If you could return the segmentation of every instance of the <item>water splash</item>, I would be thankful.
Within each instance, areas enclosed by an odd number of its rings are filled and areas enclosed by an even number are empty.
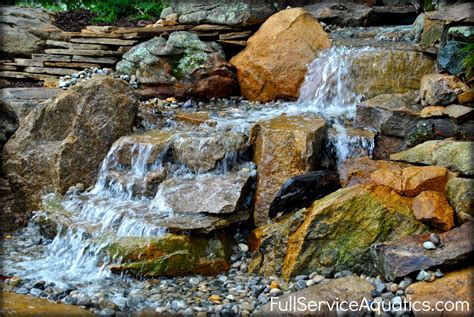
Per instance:
[[[374,146],[373,139],[355,135],[348,136],[346,128],[354,118],[357,104],[361,102],[362,96],[356,93],[354,88],[356,79],[352,73],[352,62],[360,55],[377,50],[371,47],[356,47],[336,46],[321,52],[308,67],[307,73],[300,89],[300,96],[296,102],[288,102],[278,107],[272,106],[247,112],[235,111],[224,118],[214,118],[217,122],[217,129],[232,129],[248,133],[250,126],[257,121],[267,120],[283,114],[290,115],[316,114],[325,118],[329,126],[333,128],[338,132],[338,136],[328,139],[328,146],[336,153],[338,164],[346,159],[361,156],[361,151],[370,156]]]
[[[170,174],[165,177],[195,177],[205,174],[225,174],[251,159],[243,155],[247,149],[238,142],[222,142],[222,151],[217,164],[204,169],[182,164],[170,167],[166,160],[170,148],[166,146],[157,150],[154,145],[145,140],[128,143],[123,138],[112,146],[101,165],[97,182],[90,192],[75,196],[61,203],[62,207],[70,213],[69,221],[75,224],[70,228],[59,228],[58,233],[46,250],[44,258],[17,264],[13,271],[24,276],[26,267],[30,267],[28,274],[51,281],[58,282],[67,280],[82,283],[111,276],[105,265],[113,260],[104,256],[103,249],[107,246],[108,236],[162,236],[167,230],[156,224],[149,216],[166,218],[172,215],[173,211],[167,203],[159,187],[149,193],[149,176],[155,173],[158,178],[165,167]],[[215,127],[200,127],[190,136],[197,138],[203,135],[211,137],[192,140],[185,145],[197,154],[195,158],[199,162],[205,159],[203,155],[207,150],[207,142],[213,142],[213,136],[232,132],[248,134],[253,123],[273,118],[282,114],[293,115],[316,114],[325,118],[335,133],[327,139],[339,162],[350,157],[372,154],[373,144],[369,137],[350,134],[346,126],[349,121],[353,119],[356,105],[362,98],[353,90],[354,82],[351,73],[351,63],[356,56],[373,49],[361,48],[335,47],[322,52],[309,66],[307,75],[301,89],[300,98],[295,102],[263,107],[259,109],[233,109],[228,111],[225,116],[212,116],[216,123]],[[176,136],[169,143],[177,147],[185,143],[186,132]]]

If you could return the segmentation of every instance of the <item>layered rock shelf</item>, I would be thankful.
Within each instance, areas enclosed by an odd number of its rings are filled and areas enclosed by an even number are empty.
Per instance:
[[[42,36],[44,40],[37,38],[38,45],[31,48],[30,56],[22,56],[9,49],[10,41],[4,44],[8,46],[3,49],[11,59],[0,60],[0,78],[30,79],[42,81],[48,86],[56,86],[60,76],[70,75],[86,68],[111,68],[121,59],[122,55],[136,45],[147,41],[155,37],[165,36],[176,31],[189,31],[205,41],[217,41],[221,46],[240,49],[246,46],[246,41],[254,32],[241,27],[236,27],[214,24],[202,24],[198,25],[186,24],[180,24],[169,26],[156,26],[129,28],[90,26],[79,32],[64,32],[51,25],[51,18],[44,11],[36,9],[22,9],[27,11],[24,19],[35,19],[40,15],[42,23],[39,27],[46,33]],[[15,19],[16,9],[2,10],[2,14],[8,19]],[[20,25],[23,21],[14,20]]]
[[[342,315],[371,315],[411,317],[428,313],[472,315],[474,200],[473,176],[474,122],[474,94],[471,46],[474,40],[473,2],[380,0],[376,1],[303,1],[306,6],[287,8],[288,1],[231,0],[222,2],[171,0],[156,23],[141,27],[88,26],[79,32],[63,32],[53,25],[54,14],[33,8],[3,7],[0,23],[4,40],[0,77],[6,86],[0,99],[0,201],[2,238],[0,277],[1,315],[75,315],[126,316],[173,315],[209,317],[287,315]],[[95,7],[59,14],[92,14]],[[416,301],[423,301],[424,312],[416,310]]]

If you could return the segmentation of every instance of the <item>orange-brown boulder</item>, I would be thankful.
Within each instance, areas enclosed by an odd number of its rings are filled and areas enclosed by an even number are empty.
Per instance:
[[[326,33],[312,15],[302,8],[293,8],[278,12],[269,18],[252,37],[248,39],[246,48],[231,59],[231,63],[236,67],[238,80],[240,85],[242,95],[251,100],[268,101],[276,99],[296,99],[299,94],[299,88],[304,79],[307,69],[307,64],[313,60],[317,52],[331,46],[331,41]]]
[[[325,120],[318,116],[280,116],[269,120],[256,123],[252,128],[251,135],[251,142],[254,147],[254,161],[257,166],[257,181],[254,205],[254,220],[257,226],[261,226],[267,223],[269,219],[269,208],[283,184],[292,177],[315,169],[321,160],[322,150],[322,144],[325,132]]]
[[[371,174],[372,181],[376,184],[390,187],[398,193],[406,196],[413,197],[424,191],[434,191],[443,192],[447,181],[448,170],[446,168],[439,166],[427,166],[423,167],[412,166],[400,169],[393,168],[389,169],[380,168]]]
[[[449,204],[443,192],[431,191],[424,191],[414,198],[412,206],[415,217],[425,223],[441,230],[446,231],[454,227],[454,210]]]

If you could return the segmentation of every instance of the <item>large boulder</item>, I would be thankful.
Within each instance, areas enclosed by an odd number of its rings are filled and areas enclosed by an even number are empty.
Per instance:
[[[259,274],[266,276],[281,275],[284,261],[286,255],[288,238],[301,224],[304,221],[307,209],[300,209],[298,211],[284,215],[276,219],[270,224],[254,229],[249,236],[249,247],[252,252],[252,258],[249,264],[249,272]]]
[[[388,169],[380,168],[373,172],[370,176],[373,183],[389,187],[397,192],[398,194],[410,197],[416,196],[424,191],[430,191],[443,192],[447,181],[448,171],[446,168],[439,166],[421,166],[423,167],[414,166],[397,169],[392,166],[391,165]]]
[[[355,127],[369,128],[385,135],[402,138],[406,136],[408,130],[420,120],[419,114],[421,110],[421,106],[416,104],[416,93],[412,91],[404,94],[383,94],[367,100],[357,105],[356,108]]]
[[[372,173],[378,170],[392,171],[397,172],[411,165],[404,163],[393,162],[381,160],[373,160],[367,157],[361,157],[363,158],[348,159],[339,164],[338,169],[339,176],[341,185],[344,187],[348,187],[360,184],[369,184],[373,183],[371,176]]]
[[[405,93],[411,90],[419,89],[420,85],[420,79],[426,74],[435,72],[435,59],[428,55],[420,52],[405,50],[383,49],[368,50],[359,54],[354,58],[352,68],[352,76],[357,79],[354,88],[357,93],[363,95],[367,98],[371,98],[381,94],[401,93]]]
[[[14,110],[6,103],[2,100],[0,100],[0,154],[2,153],[3,147],[10,137],[15,132],[19,125],[19,121],[17,116]],[[1,172],[1,167],[0,170]]]
[[[318,51],[330,47],[331,41],[318,22],[308,12],[301,8],[294,8],[278,12],[269,18],[252,37],[248,39],[246,48],[231,59],[231,63],[237,68],[237,75],[242,95],[251,100],[268,101],[276,99],[296,99],[299,94],[299,88],[304,79],[308,64],[313,60]]]
[[[180,177],[172,178],[166,180],[159,185],[159,193],[163,198],[165,204],[170,207],[173,212],[194,213],[227,214],[244,209],[250,209],[249,202],[247,198],[251,198],[250,191],[251,179],[251,174],[256,174],[248,169],[244,169],[238,172],[229,173],[221,175],[204,175],[184,178]]]
[[[449,180],[446,185],[445,192],[446,197],[448,200],[450,205],[454,208],[458,222],[460,223],[464,223],[468,221],[474,220],[474,180],[469,178],[462,178],[454,177]]]
[[[368,128],[379,133],[375,143],[374,153],[377,158],[387,159],[390,155],[428,140],[441,139],[451,137],[468,140],[473,137],[474,133],[467,122],[473,113],[471,107],[458,105],[451,105],[447,107],[424,107],[418,103],[418,97],[415,90],[404,94],[383,94],[367,100],[357,105],[354,123],[356,127]],[[426,86],[435,87],[426,83],[430,76],[424,76],[424,87],[421,88],[423,96],[430,100],[436,99],[427,95],[433,95]]]
[[[432,250],[428,250],[423,247],[423,243],[429,240],[429,234],[414,235],[397,240],[374,244],[371,248],[371,252],[378,271],[381,274],[388,280],[393,280],[397,278],[405,276],[418,271],[438,267],[447,267],[460,265],[464,260],[467,264],[474,251],[474,246],[471,240],[474,233],[474,222],[469,222],[461,226],[439,235],[443,246]]]
[[[275,230],[270,229],[274,224],[270,224],[260,230],[254,245],[258,246],[253,256],[252,269],[263,274],[280,274],[286,278],[302,274],[308,274],[315,270],[324,274],[330,274],[338,271],[345,270],[362,273],[374,273],[375,269],[370,256],[369,248],[373,243],[401,238],[412,234],[425,232],[427,227],[414,218],[411,208],[412,199],[400,196],[387,187],[370,185],[358,185],[352,187],[341,189],[315,202],[305,211],[304,220],[293,219],[288,215],[285,219],[292,219],[290,225],[279,223],[274,225],[283,228],[290,228],[280,231],[289,234],[272,240],[276,243],[269,242],[265,235],[266,231],[275,236]],[[269,264],[284,258],[281,262],[270,265]],[[275,252],[280,255],[275,257]]]
[[[438,74],[430,74],[424,76],[421,80],[420,88],[421,102],[424,106],[430,105],[443,106],[448,106],[452,104],[457,103],[459,95],[463,92],[468,90],[468,87],[458,78],[452,75]]]
[[[447,139],[448,140],[435,141],[427,141],[405,151],[393,154],[390,156],[391,160],[405,162],[414,164],[435,165],[443,166],[453,171],[458,172],[464,175],[474,175],[474,168],[472,162],[472,155],[474,142],[455,141]]]
[[[316,116],[280,116],[269,120],[257,123],[252,127],[251,136],[251,142],[254,147],[254,161],[257,166],[257,181],[254,208],[254,220],[257,226],[265,224],[269,219],[269,208],[281,187],[289,178],[315,169],[319,163],[323,151],[322,146],[325,130],[325,122],[323,118]]]
[[[238,85],[232,66],[226,60],[222,49],[218,43],[208,43],[201,41],[196,34],[182,31],[173,32],[167,40],[163,37],[155,38],[139,44],[123,55],[122,60],[116,65],[116,69],[119,73],[136,75],[139,79],[141,84],[140,93],[145,96],[170,96],[182,98],[191,97],[205,98],[218,97],[226,97],[238,94]]]
[[[194,131],[186,133],[182,133],[176,136],[173,140],[172,146],[173,152],[173,158],[183,164],[193,172],[204,172],[212,170],[216,168],[232,155],[244,152],[247,148],[247,137],[242,133],[231,131],[226,131],[222,133],[216,132],[203,132]]]
[[[415,317],[427,316],[426,312],[428,311],[430,316],[472,316],[474,312],[472,305],[474,301],[473,289],[474,273],[474,265],[466,268],[456,270],[447,274],[441,279],[437,279],[430,283],[424,281],[415,283],[409,286],[406,290],[408,300],[413,306],[417,303],[423,303],[424,310],[414,310],[413,313]],[[446,305],[439,305],[443,303]]]
[[[231,251],[231,241],[228,235],[224,234],[215,234],[210,236],[198,235],[185,235],[169,233],[161,237],[120,237],[109,244],[106,250],[109,256],[122,259],[121,263],[109,266],[112,272],[125,272],[137,276],[155,277],[162,276],[179,276],[192,274],[215,275],[230,268],[229,258]]]
[[[3,175],[2,168],[2,163],[0,160],[0,209],[3,215],[3,220],[0,225],[0,229],[2,232],[6,232],[25,222],[25,215],[21,213],[21,211],[17,210],[14,200],[14,194],[9,182]],[[12,108],[2,100],[0,100],[0,157],[3,150],[4,145],[19,126],[19,121],[17,116]]]
[[[464,74],[469,70],[465,68],[464,60],[469,54],[467,50],[465,50],[466,44],[462,42],[458,41],[449,41],[446,45],[441,48],[438,55],[437,60],[438,67],[439,71],[447,72],[453,75],[460,76]]]
[[[220,1],[218,6],[211,1],[177,0],[170,0],[169,4],[179,16],[179,22],[183,24],[193,24],[197,25],[206,23],[245,27],[248,26],[258,25],[262,23],[279,8],[276,4],[264,1],[246,0],[230,0]]]
[[[15,191],[16,202],[26,212],[37,208],[42,194],[53,192],[65,193],[69,187],[81,182],[88,186],[94,182],[99,165],[114,141],[124,135],[130,133],[134,124],[137,110],[137,102],[130,87],[123,81],[107,77],[99,77],[85,83],[77,85],[66,92],[42,104],[22,120],[19,128],[5,146],[3,156],[5,174]]]
[[[348,303],[355,302],[359,303],[371,297],[371,294],[374,289],[374,285],[362,278],[355,276],[347,276],[339,279],[325,279],[319,284],[288,294],[282,296],[275,300],[273,299],[262,307],[262,313],[256,312],[257,316],[279,315],[288,316],[302,316],[307,315],[312,316],[316,315],[325,316],[339,316],[340,312],[328,308],[339,303]],[[295,298],[304,299],[305,306],[299,304],[295,305]],[[322,305],[310,306],[310,303],[324,303],[328,305]]]
[[[61,32],[58,28],[53,25],[53,19],[48,12],[41,9],[15,6],[2,6],[0,20],[0,31],[2,35],[2,44],[0,47],[0,53],[10,57],[31,57],[31,54],[41,52],[46,43],[46,39],[54,32]]]

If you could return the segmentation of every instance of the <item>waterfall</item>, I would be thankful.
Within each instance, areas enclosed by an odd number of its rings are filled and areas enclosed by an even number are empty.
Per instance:
[[[360,54],[364,54],[376,50],[370,47],[352,48],[343,46],[339,47],[335,46],[320,53],[309,66],[305,79],[300,89],[300,95],[294,106],[295,110],[312,112],[320,115],[326,119],[336,133],[337,134],[327,139],[328,146],[335,152],[338,164],[348,158],[360,156],[361,148],[366,155],[371,156],[374,145],[373,140],[369,140],[363,136],[349,135],[346,126],[348,122],[352,121],[355,115],[356,106],[361,100],[362,96],[356,93],[354,89],[355,79],[351,72],[352,61]]]
[[[250,156],[242,154],[249,148],[242,138],[234,138],[231,133],[247,134],[253,124],[258,121],[270,119],[282,114],[291,115],[317,114],[325,118],[329,126],[328,145],[334,152],[338,162],[351,157],[370,154],[373,147],[373,141],[366,137],[351,133],[349,123],[354,117],[356,105],[363,98],[354,91],[354,79],[351,72],[351,63],[355,56],[374,49],[363,48],[333,47],[320,53],[308,67],[308,72],[302,85],[299,99],[295,102],[287,102],[263,106],[257,109],[232,109],[223,116],[212,116],[216,126],[199,127],[190,131],[163,130],[173,138],[164,137],[163,144],[154,143],[145,135],[139,138],[125,137],[115,142],[101,164],[97,181],[93,189],[81,194],[73,194],[56,204],[65,211],[66,224],[57,229],[57,234],[45,249],[44,257],[37,259],[26,259],[9,267],[10,272],[17,273],[26,278],[40,278],[60,284],[67,282],[92,285],[91,281],[114,278],[106,267],[110,262],[121,260],[108,258],[103,251],[113,237],[133,236],[138,237],[160,237],[166,233],[166,229],[158,224],[173,217],[173,210],[168,204],[161,188],[154,184],[170,178],[181,179],[226,174],[236,168],[251,167]],[[206,156],[209,144],[219,149],[220,153],[212,153],[211,164],[205,165],[210,158]],[[168,161],[169,150],[173,147],[179,164]],[[57,198],[53,195],[46,198],[46,202],[54,202]],[[191,160],[183,156],[193,153]]]

